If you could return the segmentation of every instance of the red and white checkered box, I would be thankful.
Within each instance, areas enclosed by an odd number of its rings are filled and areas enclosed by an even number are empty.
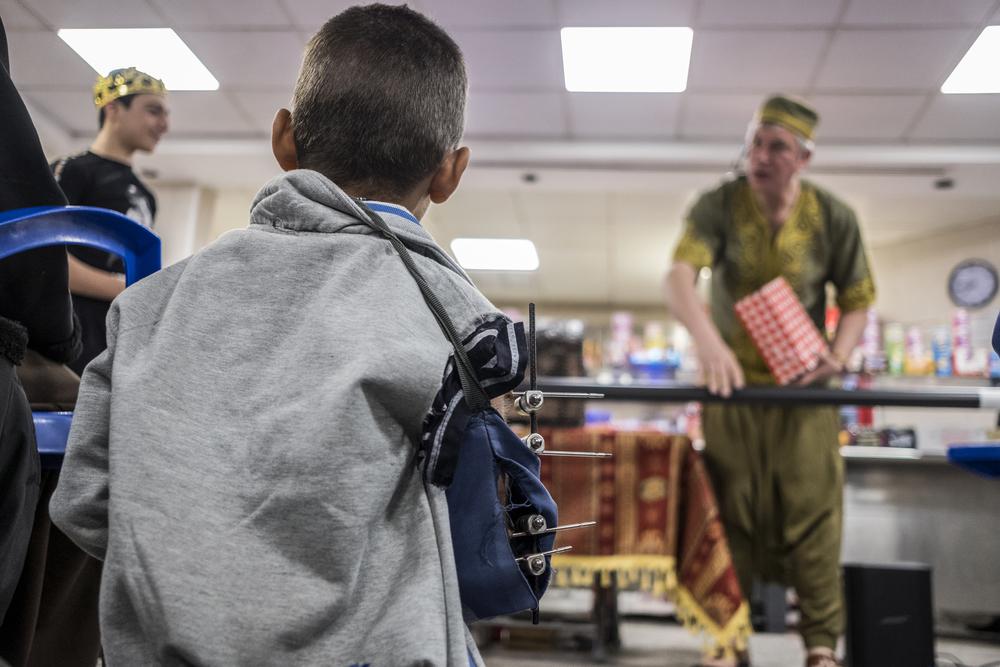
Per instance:
[[[823,355],[828,350],[826,343],[794,292],[784,278],[779,277],[735,303],[735,311],[779,384],[785,385],[817,367]]]

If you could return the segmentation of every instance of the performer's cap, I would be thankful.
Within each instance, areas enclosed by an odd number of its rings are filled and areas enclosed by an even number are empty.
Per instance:
[[[785,128],[805,139],[811,141],[814,137],[814,132],[819,120],[818,113],[804,102],[789,96],[779,94],[770,97],[765,101],[756,114],[756,121],[761,124],[774,124]]]

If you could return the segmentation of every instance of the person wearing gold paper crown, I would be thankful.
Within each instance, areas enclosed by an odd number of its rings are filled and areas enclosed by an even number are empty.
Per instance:
[[[162,81],[133,67],[112,70],[107,76],[98,77],[93,89],[94,103],[98,110],[99,133],[88,151],[56,161],[52,166],[56,178],[70,204],[101,207],[117,211],[152,229],[156,208],[156,198],[132,170],[132,160],[136,151],[152,152],[168,128],[168,110],[165,97],[166,89]],[[70,286],[83,334],[83,352],[71,367],[77,374],[105,348],[105,319],[111,302],[125,287],[122,262],[117,256],[95,249],[70,247]]]
[[[860,338],[875,291],[855,213],[837,198],[799,176],[810,162],[818,114],[804,102],[777,94],[764,102],[747,131],[744,173],[701,195],[690,210],[666,280],[667,305],[692,334],[707,389],[724,397],[745,384],[775,384],[768,368],[734,313],[734,303],[780,275],[788,281],[819,330],[823,331],[827,284],[833,284],[842,314],[830,351],[817,368],[798,380],[799,385],[817,384],[839,373]],[[705,460],[713,482],[732,554],[746,597],[755,578],[790,585],[798,592],[802,617],[799,628],[807,650],[807,667],[835,667],[834,649],[843,626],[839,557],[841,548],[843,464],[838,448],[839,417],[834,407],[790,407],[720,403],[704,406]],[[711,269],[711,308],[707,313],[694,290],[700,270]]]

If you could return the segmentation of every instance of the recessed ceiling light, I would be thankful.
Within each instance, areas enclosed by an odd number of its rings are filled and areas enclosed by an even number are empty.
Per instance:
[[[466,269],[473,270],[522,271],[532,271],[538,269],[539,261],[535,246],[532,241],[525,239],[456,238],[451,243],[451,248],[461,266]]]
[[[1000,93],[1000,66],[1000,26],[988,26],[982,32],[941,87],[941,93],[952,94]]]
[[[693,36],[693,31],[687,27],[569,27],[561,29],[561,37],[566,90],[573,92],[683,92],[686,87]]]
[[[133,67],[163,80],[168,90],[217,90],[220,84],[191,50],[171,28],[143,28],[139,29],[60,29],[57,34],[101,76],[116,68]]]

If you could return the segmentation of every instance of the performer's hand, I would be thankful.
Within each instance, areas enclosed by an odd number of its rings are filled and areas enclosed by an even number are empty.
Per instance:
[[[830,378],[840,374],[844,371],[844,364],[832,353],[828,351],[822,354],[820,364],[812,371],[807,373],[794,383],[798,386],[807,386]]]
[[[731,349],[719,338],[709,341],[704,341],[696,344],[696,349],[703,380],[710,393],[725,397],[729,397],[733,389],[740,389],[744,387],[745,383],[743,372]]]

